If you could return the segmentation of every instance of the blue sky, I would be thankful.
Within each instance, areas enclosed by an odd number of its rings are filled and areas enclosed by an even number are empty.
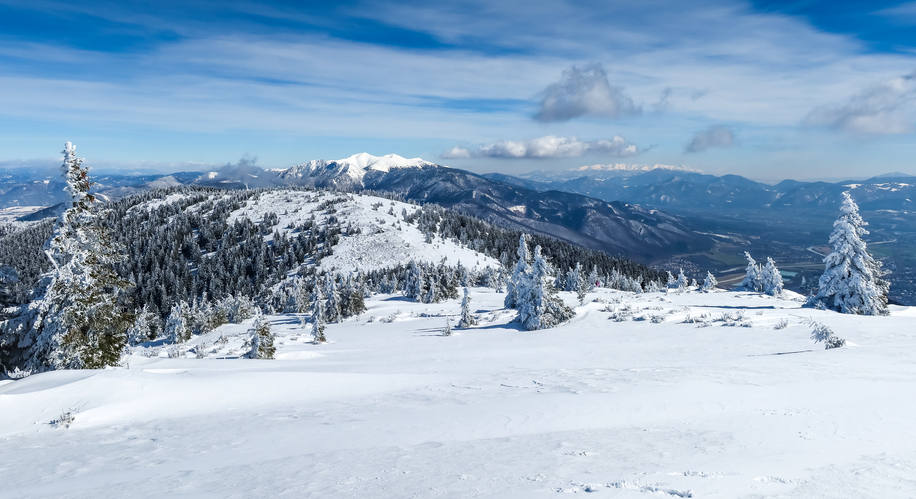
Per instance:
[[[317,158],[334,159],[361,152],[423,158],[472,171],[517,173],[537,169],[563,169],[596,164],[655,164],[684,165],[714,174],[735,173],[758,179],[856,177],[893,171],[916,174],[916,2],[759,1],[633,2],[500,1],[434,2],[175,2],[0,0],[0,167],[52,163],[67,139],[97,168],[205,169],[254,155],[263,167],[283,167]]]

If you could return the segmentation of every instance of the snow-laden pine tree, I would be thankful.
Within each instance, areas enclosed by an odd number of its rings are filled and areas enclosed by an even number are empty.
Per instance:
[[[410,298],[420,302],[420,297],[423,291],[423,280],[424,282],[422,271],[416,261],[411,261],[408,270],[404,287],[404,295]]]
[[[688,279],[684,273],[682,267],[679,271],[679,274],[677,280],[677,291],[682,292],[687,291],[689,287],[689,283]]]
[[[585,280],[581,266],[581,263],[577,262],[575,268],[568,271],[566,277],[566,285],[564,291],[577,292],[585,286]]]
[[[595,265],[592,270],[588,276],[587,281],[587,289],[589,292],[594,291],[595,288],[600,284],[598,275],[597,266]]]
[[[748,264],[746,270],[746,275],[740,286],[749,291],[755,291],[759,292],[762,291],[761,270],[759,266],[746,250],[745,254]]]
[[[819,281],[819,290],[815,299],[830,309],[845,313],[868,315],[887,315],[888,283],[882,279],[881,263],[873,258],[866,249],[866,244],[861,238],[869,232],[863,228],[866,224],[859,214],[858,207],[848,192],[844,192],[840,216],[834,223],[834,230],[829,239],[834,251],[825,258],[826,269]]]
[[[528,276],[530,272],[528,261],[530,260],[530,254],[527,246],[526,235],[522,234],[520,237],[519,246],[517,252],[518,259],[513,272],[508,281],[507,288],[507,293],[503,303],[506,308],[516,308],[519,300],[519,286],[527,284]]]
[[[330,274],[326,274],[324,280],[324,295],[326,300],[325,309],[325,317],[328,322],[338,322],[341,318],[341,299],[335,276]]]
[[[142,310],[136,314],[136,317],[134,322],[127,332],[129,345],[134,346],[155,339],[158,333],[158,327],[159,319],[158,314],[152,312],[149,304],[145,304]]]
[[[52,264],[52,269],[42,276],[35,300],[20,309],[20,313],[3,328],[10,334],[19,335],[15,357],[7,360],[7,369],[14,367],[33,372],[61,369],[98,368],[117,365],[127,344],[127,330],[133,322],[133,316],[125,310],[121,298],[123,290],[131,285],[116,274],[112,266],[122,260],[118,248],[91,208],[95,198],[89,191],[92,184],[88,168],[82,167],[83,159],[76,156],[76,148],[68,141],[63,152],[65,158],[61,167],[71,201],[70,206],[57,221],[52,235],[45,245],[45,252]]]
[[[461,317],[457,327],[464,329],[477,324],[477,320],[475,316],[471,311],[470,306],[471,299],[469,295],[469,291],[467,287],[464,287],[461,309]]]
[[[519,312],[519,320],[527,331],[553,327],[572,318],[576,313],[562,302],[552,284],[552,266],[541,253],[541,249],[538,245],[535,249],[533,262],[529,273],[524,274],[518,285],[517,307]]]
[[[767,262],[761,273],[761,283],[764,293],[773,296],[778,296],[782,294],[784,286],[782,277],[772,258],[768,257]]]
[[[312,331],[314,342],[319,344],[327,341],[324,333],[326,321],[326,303],[320,286],[315,286],[313,290],[310,311],[312,324]]]
[[[164,336],[167,342],[176,343],[182,343],[188,341],[192,335],[192,331],[190,322],[191,312],[191,307],[183,300],[172,306],[169,316],[166,320],[165,327]]]
[[[452,329],[449,318],[446,315],[446,325],[444,330],[443,331],[443,336],[451,336],[452,334]]]
[[[273,359],[276,349],[274,345],[274,335],[271,330],[270,324],[265,318],[263,314],[259,313],[255,317],[253,324],[249,331],[251,348],[247,355],[248,358],[255,359]]]
[[[700,287],[701,291],[705,292],[709,292],[714,291],[718,283],[716,279],[712,273],[708,271],[707,275],[701,288]]]

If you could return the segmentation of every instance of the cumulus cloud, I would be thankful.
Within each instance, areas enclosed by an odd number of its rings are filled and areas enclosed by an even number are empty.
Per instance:
[[[700,152],[712,147],[730,147],[734,142],[734,134],[732,130],[721,126],[711,126],[705,130],[698,132],[693,138],[690,143],[685,146],[685,152],[694,153]]]
[[[881,135],[913,133],[913,125],[911,117],[906,115],[906,109],[916,97],[916,70],[914,72],[868,88],[850,98],[848,102],[841,106],[819,106],[812,110],[805,119],[804,124],[811,126],[827,126],[833,129],[856,134],[869,135]]]
[[[588,154],[599,154],[617,157],[630,157],[644,151],[621,136],[616,136],[607,140],[583,141],[573,137],[559,137],[551,135],[535,139],[519,141],[504,140],[489,144],[483,145],[473,150],[457,146],[450,149],[440,156],[445,159],[456,159],[476,157],[515,159],[528,158],[547,158],[578,157]]]
[[[561,122],[584,116],[590,116],[612,118],[640,114],[641,110],[625,92],[622,87],[611,86],[604,68],[599,65],[592,65],[580,70],[576,66],[564,71],[560,81],[549,86],[545,89],[539,112],[534,116],[535,120],[542,122]]]

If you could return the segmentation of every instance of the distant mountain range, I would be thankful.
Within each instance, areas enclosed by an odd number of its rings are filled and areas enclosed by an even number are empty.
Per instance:
[[[911,210],[916,192],[916,178],[902,174],[884,175],[863,181],[833,183],[785,181],[773,186],[735,175],[713,176],[674,167],[619,168],[607,166],[584,168],[563,173],[536,172],[522,176],[495,174],[480,175],[418,159],[408,159],[395,155],[377,157],[364,153],[337,160],[314,160],[285,169],[227,168],[212,173],[186,172],[163,175],[106,175],[95,177],[97,194],[104,200],[118,198],[150,188],[188,184],[246,188],[292,185],[355,191],[368,190],[392,192],[412,201],[443,205],[510,228],[549,235],[575,243],[648,262],[679,254],[706,251],[715,244],[707,235],[694,231],[685,219],[657,209],[688,213],[693,211],[786,210],[837,210],[841,192],[850,189],[863,210]],[[31,180],[0,171],[0,206],[46,206],[65,201],[62,182],[54,180]],[[31,215],[32,219],[55,214],[59,209],[50,208]]]
[[[542,175],[511,176],[500,174],[485,174],[484,177],[538,191],[556,190],[580,194],[606,200],[622,201],[655,208],[702,211],[741,210],[772,210],[777,211],[802,209],[835,212],[839,206],[842,192],[849,190],[862,210],[913,210],[916,206],[916,177],[900,173],[886,174],[863,180],[832,183],[785,180],[775,185],[764,184],[736,175],[716,176],[693,172],[657,168],[651,171],[625,175],[608,175],[604,172],[583,171],[577,170],[575,178],[558,179]]]
[[[572,193],[542,192],[491,179],[469,172],[434,164],[418,158],[407,159],[394,155],[376,157],[364,153],[335,161],[317,160],[274,172],[279,183],[341,189],[386,191],[396,193],[412,201],[433,203],[452,208],[510,228],[549,235],[585,246],[648,261],[677,253],[705,250],[712,246],[712,241],[706,236],[695,233],[678,217],[620,202],[608,202]],[[201,182],[226,182],[218,176]]]

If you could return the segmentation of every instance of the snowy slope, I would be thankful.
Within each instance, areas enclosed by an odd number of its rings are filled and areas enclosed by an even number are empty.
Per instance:
[[[412,260],[438,263],[444,260],[451,265],[456,265],[460,260],[465,267],[494,267],[499,265],[498,261],[448,240],[437,239],[428,244],[417,227],[403,222],[403,213],[414,213],[418,206],[367,195],[289,190],[280,189],[263,193],[257,199],[229,215],[229,224],[241,216],[258,223],[269,213],[276,213],[279,217],[278,231],[290,231],[289,226],[304,223],[314,215],[323,226],[331,215],[342,221],[343,225],[352,224],[363,232],[353,237],[344,236],[334,248],[334,254],[321,260],[320,266],[325,269],[361,270],[366,271],[405,264]],[[333,205],[334,213],[330,214],[325,210],[318,210],[319,205],[331,200],[342,200]],[[270,240],[272,236],[264,238]]]
[[[370,310],[360,318],[326,328],[330,344],[313,345],[295,316],[271,316],[280,361],[230,359],[232,347],[203,359],[132,356],[129,369],[47,373],[0,385],[0,497],[537,497],[576,492],[598,492],[600,497],[805,497],[911,498],[916,474],[916,426],[914,309],[895,307],[891,317],[858,317],[798,308],[799,301],[733,292],[635,295],[601,290],[590,294],[573,322],[549,331],[523,332],[509,322],[515,312],[501,310],[502,295],[486,289],[472,289],[473,307],[481,311],[481,325],[444,338],[445,316],[457,317],[458,301],[423,306],[388,294],[366,300]],[[848,340],[848,347],[828,351],[810,341],[809,315]],[[226,345],[241,345],[247,325],[228,325],[210,334],[228,337]],[[748,327],[726,327],[715,318],[743,311]],[[77,411],[69,428],[48,424],[70,409]],[[687,315],[710,319],[708,328],[683,322]],[[780,319],[789,320],[786,329],[773,329]]]

